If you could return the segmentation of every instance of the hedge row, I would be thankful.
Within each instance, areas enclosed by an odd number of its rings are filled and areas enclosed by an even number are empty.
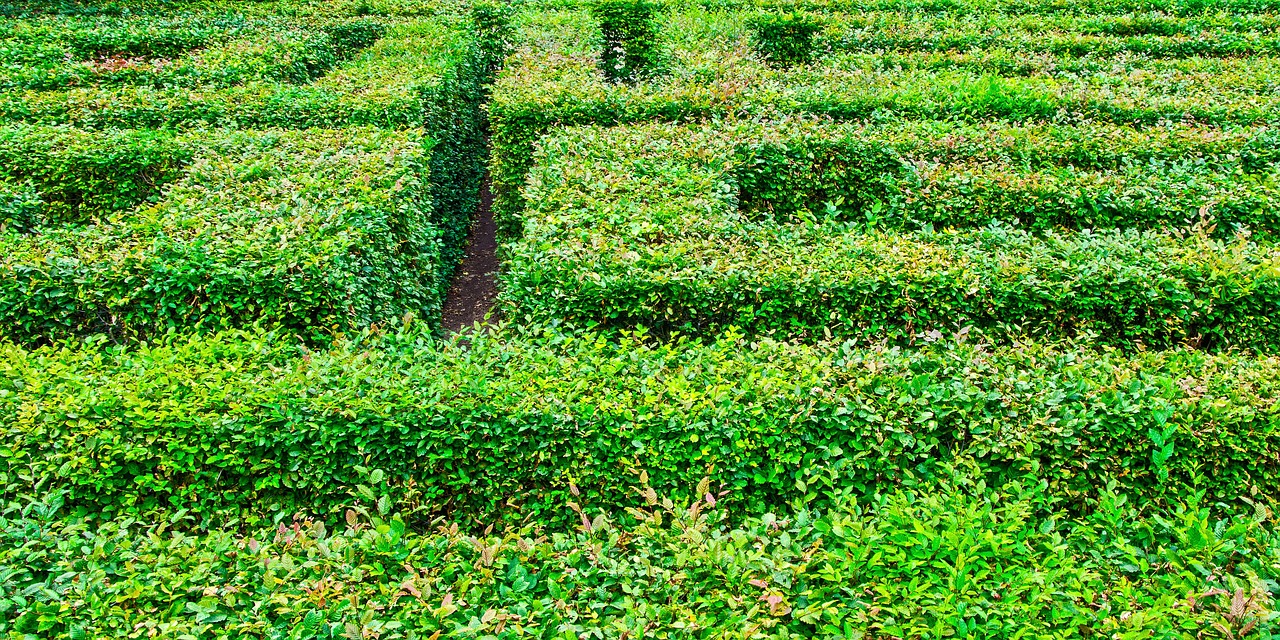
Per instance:
[[[0,62],[9,63],[61,62],[68,57],[84,60],[100,56],[111,56],[169,58],[237,36],[252,29],[251,24],[240,16],[227,14],[202,17],[183,16],[179,17],[75,18],[62,16],[54,19],[12,20],[0,25],[0,40],[5,46],[0,52]]]
[[[16,125],[0,128],[0,180],[16,184],[28,184],[43,202],[39,215],[30,221],[31,225],[45,225],[69,222],[82,222],[124,212],[143,203],[156,202],[164,186],[180,177],[191,160],[193,139],[162,131],[115,130],[106,132],[92,132],[61,127]]]
[[[87,228],[49,228],[36,235],[0,236],[0,322],[5,336],[22,341],[45,341],[66,335],[105,332],[123,338],[175,329],[205,329],[256,323],[282,327],[316,339],[352,327],[397,319],[409,312],[429,319],[438,311],[446,281],[442,281],[444,229],[432,223],[425,145],[419,134],[358,129],[226,134],[203,141],[184,177],[169,186],[162,200]]]
[[[944,184],[953,200],[937,200],[939,185],[927,181],[905,201],[878,206],[886,190],[878,163],[902,167],[901,160],[851,134],[853,151],[863,154],[838,167],[812,167],[811,148],[798,150],[804,166],[790,173],[786,164],[748,166],[746,184],[733,146],[747,143],[753,127],[651,127],[570,129],[542,141],[539,163],[530,179],[524,237],[509,245],[502,295],[514,317],[703,333],[734,325],[755,333],[818,337],[826,333],[910,343],[931,331],[953,332],[968,326],[999,341],[1024,333],[1058,337],[1095,333],[1099,342],[1118,346],[1190,344],[1209,349],[1243,348],[1273,353],[1280,345],[1275,248],[1240,238],[1213,240],[1206,227],[1179,232],[1113,229],[1092,231],[1025,230],[1001,224],[981,228],[910,231],[893,215],[939,216],[962,223],[992,212],[981,190],[965,193],[975,182]],[[786,218],[759,215],[740,201],[744,185],[787,206],[795,182],[815,183],[815,175],[847,177],[843,192],[824,210]],[[1082,222],[1108,214],[1096,201],[1058,203]],[[993,182],[1007,206],[1035,191]],[[887,217],[886,232],[859,219],[867,215]]]
[[[1102,73],[1009,77],[963,69],[869,66],[863,61],[844,66],[840,61],[790,70],[771,69],[732,45],[746,38],[740,15],[690,11],[668,15],[665,34],[670,34],[674,64],[669,79],[632,86],[606,83],[596,71],[594,53],[575,43],[590,42],[593,25],[583,12],[529,15],[522,26],[526,45],[515,52],[495,87],[490,113],[493,151],[491,166],[497,220],[505,236],[519,235],[524,202],[518,194],[530,169],[535,142],[554,127],[572,125],[613,125],[653,121],[679,121],[792,113],[825,115],[843,121],[911,119],[1101,122],[1142,126],[1187,120],[1213,125],[1263,124],[1276,121],[1280,102],[1268,96],[1271,59],[1134,62]],[[926,59],[938,61],[938,54],[925,54]]]
[[[0,90],[52,90],[75,86],[145,85],[159,87],[227,87],[257,81],[273,81],[301,84],[314,80],[343,60],[372,44],[386,30],[383,25],[366,19],[328,24],[308,25],[263,21],[242,24],[226,41],[214,46],[171,58],[162,53],[164,39],[155,37],[111,46],[107,43],[96,45],[108,48],[96,52],[80,53],[75,42],[66,43],[61,52],[54,42],[41,41],[11,45],[1,58],[13,58],[0,72]]]
[[[1273,55],[1280,50],[1276,19],[1272,16],[1218,16],[1208,19],[1153,19],[1082,18],[1049,20],[1038,17],[965,16],[951,15],[924,17],[898,13],[824,15],[825,28],[817,43],[821,50],[867,52],[900,51],[963,51],[992,48],[1020,52],[1043,52],[1071,56],[1113,56],[1126,53],[1175,58],[1198,56],[1216,57]]]
[[[186,509],[208,523],[253,522],[271,513],[323,513],[344,504],[363,479],[361,465],[387,474],[377,486],[416,507],[422,519],[443,513],[467,522],[564,520],[567,501],[610,508],[637,504],[628,491],[643,469],[656,489],[680,501],[707,474],[734,514],[760,513],[798,499],[827,505],[835,495],[869,495],[914,468],[924,474],[962,452],[995,478],[1035,463],[1050,492],[1080,507],[1096,503],[1107,482],[1145,506],[1203,491],[1210,501],[1263,500],[1280,490],[1279,360],[1178,350],[1131,355],[1029,345],[995,348],[944,341],[918,349],[858,348],[851,343],[801,346],[727,333],[707,346],[681,341],[653,344],[640,336],[529,334],[507,327],[468,337],[469,345],[436,341],[414,329],[312,352],[278,335],[242,334],[168,338],[123,349],[103,343],[29,350],[5,345],[0,361],[0,471],[7,493],[65,490],[70,511],[86,514],[140,514],[156,508]]]
[[[74,88],[56,91],[14,91],[0,94],[0,120],[72,125],[84,128],[141,128],[230,126],[245,128],[287,127],[292,128],[354,126],[411,127],[423,125],[433,104],[441,99],[445,76],[474,74],[474,47],[461,29],[442,20],[418,20],[391,26],[384,37],[352,60],[332,70],[311,84],[300,85],[265,80],[241,83],[234,86],[160,87],[143,85]]]
[[[1262,634],[1276,633],[1275,582],[1280,579],[1280,542],[1265,511],[1218,521],[1196,506],[1145,516],[1117,499],[1084,520],[1043,513],[1051,501],[1036,483],[990,487],[955,473],[936,483],[920,482],[861,503],[843,501],[830,511],[760,516],[730,527],[722,505],[655,505],[623,515],[585,508],[588,518],[576,530],[528,528],[474,538],[449,526],[432,533],[416,532],[389,504],[361,506],[346,519],[304,520],[243,534],[227,530],[192,535],[174,531],[170,522],[58,520],[59,499],[13,500],[0,517],[0,633],[50,638],[123,637],[140,632],[156,638],[231,636],[310,638],[540,637],[787,638],[880,636],[919,637],[971,634],[986,638],[1134,636],[1176,637],[1200,628]]]
[[[961,15],[986,14],[1041,16],[1114,16],[1122,19],[1145,20],[1159,19],[1165,16],[1187,17],[1214,16],[1219,14],[1242,15],[1276,13],[1280,8],[1280,4],[1273,0],[968,0],[701,0],[700,6],[711,9],[732,9],[737,10],[763,8],[788,10],[839,11],[899,11],[909,13],[953,13]],[[544,6],[578,7],[591,0],[542,0]]]
[[[738,140],[731,180],[737,185],[740,208],[747,214],[793,222],[797,217],[830,215],[842,220],[871,221],[880,228],[978,227],[999,220],[1038,232],[1056,228],[1164,228],[1215,223],[1217,236],[1230,237],[1243,229],[1270,239],[1280,230],[1274,174],[1280,140],[1268,129],[1181,126],[1139,129],[1109,125],[1066,126],[910,121],[877,125],[834,126],[811,123],[781,124],[767,133],[748,127],[724,132],[726,138]]]

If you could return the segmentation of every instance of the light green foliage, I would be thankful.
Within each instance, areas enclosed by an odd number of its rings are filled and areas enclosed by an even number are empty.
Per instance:
[[[728,335],[706,346],[684,341],[653,344],[639,337],[610,340],[606,335],[529,334],[510,329],[470,336],[469,345],[429,340],[420,329],[338,345],[315,353],[277,335],[233,334],[166,340],[125,350],[103,344],[72,349],[6,347],[0,363],[0,424],[4,425],[0,470],[12,491],[35,484],[68,491],[68,505],[95,513],[143,513],[159,507],[182,508],[215,522],[231,517],[260,518],[273,511],[324,513],[358,483],[356,464],[387,470],[389,490],[410,494],[427,514],[449,513],[464,521],[553,517],[565,500],[577,499],[612,508],[626,505],[627,470],[647,469],[656,488],[677,497],[705,473],[726,487],[736,514],[758,513],[774,504],[870,493],[912,468],[928,469],[960,451],[974,456],[993,475],[1007,474],[1034,460],[1054,493],[1085,509],[1109,480],[1144,505],[1203,490],[1215,501],[1276,495],[1278,361],[1177,350],[1130,357],[1032,345],[996,349],[941,343],[922,349],[859,348],[851,343],[804,346]],[[1148,432],[1173,428],[1159,443]],[[582,498],[571,497],[570,481],[582,487]]]
[[[156,523],[129,519],[95,523],[55,518],[61,498],[56,493],[44,500],[10,499],[0,520],[1,631],[55,638],[106,637],[141,631],[158,638],[222,636],[427,638],[440,631],[453,637],[559,637],[640,635],[662,638],[940,637],[969,634],[990,638],[1075,637],[1086,631],[1175,638],[1181,634],[1271,632],[1276,622],[1270,587],[1280,575],[1278,544],[1266,513],[1216,520],[1197,504],[1145,516],[1113,496],[1095,515],[1070,520],[1044,514],[1052,502],[1035,482],[990,487],[953,471],[936,481],[913,480],[861,502],[845,500],[827,510],[750,518],[736,526],[710,491],[690,502],[675,503],[637,482],[646,505],[623,512],[561,505],[580,525],[561,528],[526,527],[472,537],[453,524],[429,533],[414,531],[390,502],[356,499],[344,518],[283,522],[276,529],[183,534],[181,517]]]
[[[1209,349],[1243,348],[1272,353],[1279,344],[1275,247],[1233,233],[1248,228],[1269,239],[1277,228],[1273,178],[1254,181],[1240,176],[1239,150],[1256,139],[1255,131],[1172,127],[1160,135],[1107,125],[1076,131],[1043,126],[987,127],[924,122],[880,127],[801,124],[717,127],[652,126],[572,129],[544,139],[529,186],[524,238],[511,244],[503,294],[517,317],[710,334],[731,325],[756,333],[816,338],[837,335],[907,344],[965,329],[1001,342],[1027,333],[1052,337],[1093,335],[1097,342],[1119,346],[1188,344]],[[1095,145],[1142,138],[1143,142],[1103,154],[1091,153]],[[1142,233],[1125,227],[1157,227]]]
[[[1280,4],[1272,0],[704,0],[693,6],[641,1],[197,0],[15,1],[0,6],[0,638],[519,638],[1272,638],[1280,559],[1273,508],[1280,493],[1279,154]],[[489,145],[506,321],[455,337],[438,336],[437,316],[478,204]]]

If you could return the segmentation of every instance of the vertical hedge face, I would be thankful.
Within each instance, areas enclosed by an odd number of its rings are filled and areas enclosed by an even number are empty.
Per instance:
[[[814,59],[814,35],[821,30],[821,24],[813,18],[800,13],[784,13],[782,14],[767,14],[757,17],[751,21],[752,34],[751,43],[756,52],[766,61],[776,66],[787,67],[809,63]]]
[[[631,83],[661,72],[662,54],[657,16],[660,6],[648,0],[605,0],[592,6],[592,14],[600,23],[600,68],[607,80],[616,83]]]

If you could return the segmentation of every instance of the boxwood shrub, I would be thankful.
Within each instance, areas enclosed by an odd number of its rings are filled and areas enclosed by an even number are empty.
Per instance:
[[[201,330],[258,323],[283,327],[316,340],[351,327],[395,320],[408,313],[431,319],[438,312],[445,283],[441,280],[445,229],[433,223],[427,181],[428,147],[419,133],[355,128],[342,130],[276,131],[215,135],[202,142],[183,178],[171,184],[158,204],[143,206],[87,228],[49,228],[35,235],[0,237],[0,324],[6,337],[27,341],[42,341],[68,335],[104,332],[122,339],[174,329]]]
[[[995,479],[1034,463],[1049,492],[1082,509],[1096,503],[1107,484],[1146,506],[1203,491],[1209,501],[1269,500],[1277,491],[1280,438],[1276,404],[1278,359],[1178,350],[1133,355],[1030,344],[996,348],[958,338],[907,350],[836,343],[803,346],[729,333],[709,343],[654,343],[643,336],[522,332],[508,328],[441,343],[412,328],[312,351],[277,334],[229,333],[205,337],[172,337],[122,348],[105,341],[28,350],[8,344],[0,358],[0,472],[8,491],[66,491],[68,509],[85,513],[130,514],[157,508],[180,509],[219,522],[300,511],[318,513],[343,504],[364,480],[359,467],[381,470],[380,492],[411,501],[422,519],[445,513],[462,521],[559,521],[568,501],[611,508],[637,504],[629,492],[642,470],[655,489],[680,501],[706,475],[734,514],[761,513],[796,500],[827,504],[835,495],[867,495],[964,453]]]

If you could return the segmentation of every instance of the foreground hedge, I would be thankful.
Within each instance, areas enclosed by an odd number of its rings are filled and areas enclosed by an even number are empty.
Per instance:
[[[1056,512],[1036,482],[992,488],[957,475],[876,496],[861,503],[844,500],[827,512],[755,517],[734,528],[709,494],[693,505],[655,504],[623,514],[586,509],[583,524],[573,529],[530,527],[473,538],[453,525],[430,534],[414,532],[387,502],[351,510],[345,519],[303,520],[241,535],[227,530],[187,536],[163,522],[61,520],[57,496],[34,502],[15,498],[0,516],[0,633],[56,638],[113,637],[202,638],[220,636],[352,638],[502,637],[806,638],[813,637],[937,637],[966,633],[988,638],[1129,636],[1177,637],[1208,629],[1245,636],[1275,632],[1276,579],[1280,579],[1280,542],[1265,512],[1217,521],[1195,506],[1144,517],[1110,495],[1100,511],[1080,521]]]
[[[1280,439],[1276,402],[1280,360],[1176,351],[1133,356],[1028,346],[994,349],[945,343],[915,351],[830,344],[807,347],[729,336],[705,346],[580,335],[523,336],[502,332],[469,336],[469,344],[437,343],[413,331],[309,352],[275,335],[226,334],[123,349],[102,344],[28,351],[8,345],[0,359],[0,471],[10,492],[37,482],[49,490],[67,490],[68,505],[93,513],[134,513],[157,507],[183,508],[216,522],[280,511],[322,512],[344,500],[361,478],[356,466],[382,469],[392,490],[409,494],[426,515],[446,512],[467,520],[547,518],[560,513],[576,482],[583,504],[628,505],[625,488],[645,469],[654,487],[679,499],[704,475],[730,492],[724,499],[736,513],[757,512],[798,498],[824,502],[842,493],[864,494],[901,480],[904,469],[928,469],[962,451],[977,458],[981,467],[998,476],[1035,460],[1052,493],[1085,505],[1109,482],[1146,504],[1202,490],[1213,500],[1274,496],[1280,487]]]
[[[1264,181],[1227,181],[1215,196],[1209,174],[1175,170],[1164,176],[1157,170],[1097,174],[1071,167],[1032,170],[1021,182],[969,163],[964,145],[936,153],[906,136],[859,127],[788,137],[791,127],[689,127],[650,125],[636,128],[578,128],[544,139],[528,189],[524,238],[509,245],[502,295],[514,317],[709,333],[732,324],[754,333],[820,337],[825,334],[909,342],[935,331],[952,332],[968,327],[999,340],[1026,333],[1060,337],[1093,333],[1101,343],[1130,347],[1190,344],[1209,349],[1242,348],[1270,352],[1280,349],[1275,248],[1230,235],[1244,221],[1266,232],[1276,229],[1270,193]],[[1069,157],[1071,146],[1035,149],[1006,167]],[[1176,231],[1089,230],[1090,225],[1169,224],[1182,219]],[[974,227],[1001,218],[1026,224]],[[1053,224],[1086,227],[1079,231],[1056,231]],[[1220,231],[1209,225],[1218,212],[1223,216]],[[895,145],[921,155],[900,157]],[[1005,139],[1018,140],[1017,129],[1009,129]],[[1213,166],[1212,156],[1192,166]]]
[[[134,337],[172,329],[205,330],[253,324],[279,326],[315,339],[352,327],[396,320],[409,313],[432,319],[437,314],[446,287],[443,227],[432,224],[424,142],[419,134],[363,129],[241,133],[213,136],[198,145],[192,165],[157,204],[131,211],[92,227],[46,229],[37,235],[0,235],[0,325],[5,336],[18,340],[45,341],[66,335],[108,333],[118,337]]]

